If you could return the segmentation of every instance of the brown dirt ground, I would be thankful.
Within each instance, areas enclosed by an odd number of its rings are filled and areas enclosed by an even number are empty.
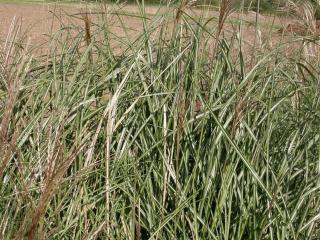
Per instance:
[[[64,24],[72,22],[74,24],[84,24],[81,20],[74,18],[67,18],[66,15],[71,15],[76,14],[84,10],[84,6],[78,5],[70,7],[70,6],[58,7],[51,4],[38,4],[34,5],[30,4],[0,4],[0,36],[4,37],[8,32],[14,16],[16,21],[20,21],[22,25],[21,33],[26,33],[31,41],[38,41],[46,38],[45,35],[55,31],[62,26],[61,19]],[[142,27],[141,19],[130,16],[122,16],[121,18],[124,22],[127,29],[134,31]],[[203,10],[193,9],[188,11],[188,14],[195,16],[203,14],[208,18],[213,17],[218,17],[218,12],[211,10]],[[263,24],[266,30],[273,20],[277,24],[282,26],[281,19],[263,16],[259,15],[259,19]],[[137,14],[139,11],[137,6],[129,5],[122,8],[117,9],[117,11],[127,14]],[[114,19],[117,17],[113,14],[113,20],[110,18],[112,28],[115,30],[121,27],[120,21]],[[155,14],[160,9],[156,7],[151,6],[146,8],[146,13],[149,15]],[[244,21],[254,22],[256,14],[252,13],[243,16]],[[233,14],[233,19],[239,18],[239,14]],[[91,6],[90,11],[95,12],[100,10],[98,9],[93,9]],[[252,27],[249,23],[246,32]],[[109,9],[115,9],[116,7],[110,5]],[[167,9],[163,9],[159,11],[167,11]],[[115,34],[120,34],[118,30]],[[81,15],[76,16],[81,18]]]
[[[32,41],[39,40],[43,39],[44,35],[45,34],[49,33],[52,24],[53,16],[49,12],[54,10],[54,7],[49,5],[45,5],[9,4],[0,4],[0,33],[3,38],[9,31],[11,25],[13,21],[20,22],[22,23],[21,33],[24,34],[24,33],[28,35]]]
[[[85,11],[91,12],[90,18],[93,26],[95,22],[98,22],[98,14],[93,14],[102,10],[98,7],[89,6],[86,11],[86,5],[79,5],[58,7],[51,4],[0,4],[0,39],[4,40],[9,31],[14,18],[16,22],[21,23],[21,35],[28,38],[31,44],[39,44],[43,43],[45,45],[49,35],[70,24],[84,28],[84,21],[79,13]],[[241,15],[235,12],[230,16],[229,21],[225,26],[223,34],[225,36],[231,35],[237,27],[237,20],[242,19],[245,23],[242,28],[244,41],[247,45],[247,51],[253,53],[253,45],[266,45],[271,49],[280,42],[283,41],[283,35],[279,33],[279,29],[283,28],[290,23],[290,19],[271,16],[259,15],[258,18],[260,25],[259,31],[256,31],[254,22],[256,18],[256,14],[252,12],[245,15]],[[127,40],[132,40],[142,31],[142,19],[132,16],[139,13],[138,7],[133,5],[128,5],[123,7],[108,5],[107,8],[109,13],[107,17],[108,25],[113,34],[115,45],[120,44],[122,36]],[[198,17],[202,15],[208,18],[218,18],[218,12],[211,9],[200,10],[193,8],[186,12],[193,17]],[[147,16],[151,18],[157,12],[171,12],[171,16],[174,16],[174,10],[162,8],[160,9],[155,6],[148,6],[146,9]],[[173,18],[169,21],[174,22]],[[127,33],[129,37],[125,38]],[[125,27],[127,32],[123,30]]]

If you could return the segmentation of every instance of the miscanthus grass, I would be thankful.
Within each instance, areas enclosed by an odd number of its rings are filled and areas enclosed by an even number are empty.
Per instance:
[[[253,56],[246,52],[241,21],[228,37],[224,34],[225,21],[232,10],[228,2],[217,20],[188,15],[189,2],[183,2],[174,12],[162,11],[151,17],[146,15],[143,4],[139,4],[141,25],[140,33],[133,37],[127,32],[120,13],[116,15],[126,34],[122,39],[113,34],[105,14],[93,24],[88,13],[80,13],[84,20],[83,29],[75,26],[66,27],[52,36],[45,56],[39,56],[31,46],[20,44],[18,37],[19,24],[13,24],[6,41],[1,42],[0,97],[0,239],[249,239],[320,239],[320,85],[317,53],[307,57],[303,51],[304,44],[318,45],[313,36],[289,38],[291,42],[283,42],[270,49],[259,47]],[[296,46],[291,55],[286,52],[287,46]]]

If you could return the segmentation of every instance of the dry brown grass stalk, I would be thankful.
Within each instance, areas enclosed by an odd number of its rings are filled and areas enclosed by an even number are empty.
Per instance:
[[[84,149],[84,145],[81,145],[75,148],[69,156],[64,156],[61,142],[58,147],[57,145],[57,151],[54,156],[53,162],[60,162],[60,164],[53,164],[50,166],[50,170],[48,170],[48,175],[45,181],[45,186],[43,190],[37,207],[32,216],[31,225],[28,231],[28,239],[30,240],[34,239],[35,234],[37,229],[37,226],[40,220],[43,216],[48,205],[60,183],[65,173],[69,167],[75,159]]]
[[[134,231],[134,239],[136,240],[140,240],[141,238],[141,234],[140,213],[141,215],[140,210],[140,205],[139,200],[137,204],[135,204],[133,213],[134,221],[135,230]]]
[[[89,47],[92,41],[91,26],[91,20],[89,16],[88,9],[87,7],[85,11],[81,13],[83,21],[84,21],[85,40],[87,47]],[[91,50],[88,55],[88,58],[91,63],[92,61],[92,57],[93,59],[92,52]]]
[[[50,202],[57,190],[66,172],[77,156],[82,153],[86,145],[85,140],[90,135],[85,135],[87,132],[86,126],[84,126],[82,133],[79,137],[82,141],[81,143],[75,143],[71,149],[67,153],[64,149],[64,145],[62,139],[63,137],[64,121],[62,118],[62,122],[59,123],[59,129],[56,130],[55,139],[51,150],[48,156],[48,165],[45,171],[44,187],[43,188],[38,202],[35,209],[31,209],[31,213],[25,217],[18,230],[15,235],[15,240],[23,239],[26,231],[29,240],[38,239],[37,232],[38,226],[42,219]]]
[[[181,21],[182,16],[185,11],[194,4],[194,1],[192,0],[183,0],[179,3],[181,4],[177,7],[176,12],[174,19],[174,26],[173,31],[174,31]]]
[[[85,13],[82,13],[83,20],[85,25],[85,40],[87,44],[87,46],[89,46],[92,40],[91,33],[91,21],[88,15],[88,14],[87,10]]]
[[[175,26],[180,22],[183,12],[187,6],[188,4],[188,0],[182,0],[176,11],[175,22]]]
[[[7,96],[2,117],[0,124],[0,153],[1,151],[0,160],[0,179],[12,155],[14,154],[18,136],[17,127],[13,132],[12,137],[8,136],[9,129],[16,100],[17,96],[18,96],[20,76],[24,71],[26,67],[26,63],[28,60],[24,54],[17,59],[15,59],[19,52],[16,48],[15,44],[18,38],[18,35],[21,28],[21,22],[16,22],[13,18],[11,29],[7,37],[5,44],[0,47],[1,70],[6,82],[7,90]],[[17,64],[17,69],[12,68]]]
[[[216,52],[216,50],[223,28],[228,17],[232,12],[233,0],[222,0],[220,1],[219,14],[218,23],[216,35],[216,39],[214,48],[214,52]]]

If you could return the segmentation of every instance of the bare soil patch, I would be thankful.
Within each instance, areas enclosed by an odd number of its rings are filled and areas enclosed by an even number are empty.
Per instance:
[[[320,34],[320,20],[317,20],[313,25],[309,26],[307,26],[299,22],[294,22],[290,23],[285,27],[281,28],[278,32],[284,34],[289,34],[291,33],[303,36],[306,35],[315,35],[319,36]]]
[[[99,20],[98,20],[101,16],[101,9],[98,7],[93,7],[87,8],[83,5],[65,6],[57,6],[50,4],[0,4],[0,40],[5,40],[13,23],[21,25],[19,36],[25,40],[28,39],[28,43],[39,45],[45,45],[50,36],[57,33],[60,30],[71,26],[78,29],[78,31],[85,28],[84,13],[87,12],[89,17],[90,23],[93,30]],[[128,39],[127,33],[133,39],[142,28],[142,23],[141,19],[127,12],[128,8],[120,9],[117,14],[108,14],[107,19],[109,28],[116,39],[115,43],[120,41],[119,39],[127,37]],[[150,8],[148,10],[148,14],[152,14],[156,12],[156,9]]]
[[[0,33],[3,38],[9,31],[11,25],[14,20],[21,23],[21,34],[25,34],[29,37],[31,41],[38,41],[44,39],[46,34],[48,34],[51,30],[54,31],[59,25],[57,21],[54,21],[54,15],[49,13],[55,11],[57,15],[61,14],[61,9],[55,9],[55,7],[47,4],[43,5],[37,4],[38,5],[20,4],[0,4],[0,23],[1,21],[0,29]]]
[[[86,25],[80,12],[89,12],[90,25],[93,32],[101,16],[101,6],[93,5],[86,9],[85,5],[62,6],[57,6],[50,4],[0,4],[0,39],[4,40],[10,30],[13,19],[17,22],[21,22],[21,30],[20,32],[24,39],[28,39],[29,43],[38,45],[42,44],[44,50],[46,48],[49,36],[70,25],[77,26],[84,30]],[[280,30],[287,31],[294,30],[290,24],[291,19],[275,16],[257,15],[253,12],[244,15],[234,12],[228,19],[223,31],[223,36],[227,37],[232,36],[235,30],[238,31],[238,23],[240,20],[244,23],[241,30],[246,53],[250,55],[255,53],[255,48],[267,47],[271,49],[283,41],[287,38]],[[111,32],[112,43],[116,47],[123,48],[127,45],[121,41],[132,41],[142,32],[143,22],[139,15],[139,10],[137,6],[129,5],[121,7],[108,5],[108,16],[105,18]],[[209,24],[214,29],[219,13],[211,9],[200,9],[192,8],[187,10],[187,14],[195,18],[203,16],[207,19],[213,19]],[[169,15],[173,18],[165,19],[172,27],[174,20],[175,9],[158,8],[157,6],[147,6],[145,10],[149,21],[157,12],[161,12],[170,11]],[[255,22],[258,19],[259,26],[257,30]]]
[[[81,19],[81,15],[76,14],[84,10],[84,6],[79,5],[75,5],[71,7],[60,7],[50,4],[0,4],[0,36],[3,38],[8,32],[13,19],[14,18],[22,23],[21,33],[27,35],[31,41],[35,41],[37,42],[46,39],[46,35],[56,31],[65,25],[70,23],[74,24],[83,25],[83,21]],[[130,5],[119,9],[120,14],[123,13],[123,16],[112,14],[108,17],[108,21],[110,21],[110,25],[115,34],[124,34],[123,31],[119,31],[119,29],[124,27],[132,34],[137,31],[142,27],[142,22],[140,18],[133,15],[138,15],[139,10],[137,6]],[[270,24],[285,25],[286,23],[282,19],[259,15],[259,20],[264,26],[264,30],[269,31],[268,26]],[[218,11],[208,10],[190,9],[187,13],[193,16],[198,16],[203,15],[207,18],[218,18]],[[249,31],[253,27],[250,23],[255,21],[256,16],[253,12],[242,16],[236,13],[232,14],[232,20],[238,19],[242,17],[247,24],[245,31]],[[160,11],[165,11],[167,10],[157,8],[156,6],[147,6],[146,11],[147,15],[153,15]],[[100,11],[99,7],[94,8],[90,8],[90,12],[96,13]],[[90,16],[90,17],[94,23],[97,16],[94,14]],[[67,17],[67,15],[76,16],[78,17]],[[123,21],[124,25],[119,20],[120,17]],[[232,30],[231,25],[228,30]],[[172,14],[174,14],[174,10],[172,10]]]

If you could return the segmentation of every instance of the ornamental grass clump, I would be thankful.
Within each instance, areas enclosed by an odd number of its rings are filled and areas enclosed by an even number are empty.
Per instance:
[[[226,17],[215,18],[193,17],[188,10],[188,3],[181,8],[169,4],[152,16],[146,15],[144,3],[138,3],[140,14],[134,17],[142,21],[135,38],[130,37],[123,21],[124,13],[112,14],[123,26],[124,37],[120,38],[111,31],[112,26],[108,25],[108,9],[94,17],[82,12],[84,25],[65,27],[50,37],[47,56],[39,55],[26,48],[16,29],[20,26],[14,24],[6,42],[1,42],[0,85],[0,239],[311,239],[318,239],[320,235],[320,114],[320,97],[319,62],[305,56],[302,49],[305,41],[317,43],[312,37],[296,36],[281,42],[270,50],[261,48],[253,59],[246,51],[244,37],[241,29],[243,22],[228,36],[221,35],[221,28],[228,25]],[[283,50],[292,45],[297,47],[293,57],[287,57]],[[180,9],[178,18],[173,9]]]

